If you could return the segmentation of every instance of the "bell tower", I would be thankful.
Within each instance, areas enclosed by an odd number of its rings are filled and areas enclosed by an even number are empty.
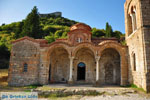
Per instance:
[[[124,5],[125,13],[125,17],[126,37],[126,42],[128,47],[129,55],[129,80],[130,84],[134,84],[141,88],[142,88],[148,92],[150,92],[150,0],[126,0],[126,1]]]

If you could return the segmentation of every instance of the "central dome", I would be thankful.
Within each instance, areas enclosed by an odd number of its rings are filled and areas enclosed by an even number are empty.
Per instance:
[[[81,29],[91,31],[91,27],[83,23],[78,23],[76,24],[72,26],[71,25],[70,31],[78,29]]]

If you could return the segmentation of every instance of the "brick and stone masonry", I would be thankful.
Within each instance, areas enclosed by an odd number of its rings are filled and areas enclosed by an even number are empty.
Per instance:
[[[126,41],[127,45],[125,46],[120,43],[118,39],[114,38],[92,38],[91,27],[85,24],[81,23],[76,24],[71,27],[67,39],[58,39],[54,42],[49,45],[47,40],[41,39],[35,39],[28,37],[24,37],[12,42],[12,47],[10,60],[9,75],[8,82],[10,86],[23,86],[28,85],[39,84],[43,85],[48,84],[61,82],[71,84],[85,83],[92,84],[96,86],[107,85],[123,85],[134,84],[142,88],[148,92],[150,91],[150,40],[149,36],[150,30],[150,0],[126,0],[124,7],[125,11]]]
[[[82,23],[79,23],[74,25],[70,28],[70,32],[68,34],[68,39],[58,39],[54,42],[50,44],[45,40],[41,39],[35,39],[28,37],[24,37],[13,42],[12,43],[12,48],[10,61],[9,76],[9,85],[14,86],[21,86],[35,84],[43,84],[41,85],[52,83],[62,82],[66,82],[70,84],[75,84],[80,82],[98,85],[111,85],[115,84],[120,85],[127,85],[128,81],[128,74],[127,47],[120,44],[118,39],[112,38],[91,38],[91,34],[92,35],[90,26]],[[23,71],[26,70],[28,71]]]

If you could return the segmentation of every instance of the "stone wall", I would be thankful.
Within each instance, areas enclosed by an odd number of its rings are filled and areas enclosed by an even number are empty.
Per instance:
[[[145,55],[145,63],[146,69],[145,67],[146,73],[146,89],[149,93],[150,91],[150,37],[149,39],[150,33],[150,0],[141,0],[141,16],[142,16],[141,18],[142,22],[142,26],[143,40],[145,51],[144,49],[145,53],[144,51]]]
[[[126,33],[126,39],[129,50],[129,58],[128,58],[130,62],[129,65],[129,71],[130,83],[136,84],[139,87],[141,87],[148,91],[149,91],[147,87],[149,83],[148,80],[146,83],[147,78],[146,78],[148,74],[146,74],[150,65],[149,66],[150,58],[150,40],[149,36],[150,30],[150,0],[126,0],[125,7],[125,15]],[[137,29],[131,33],[129,33],[129,30],[131,30],[131,25],[129,25],[130,21],[128,16],[130,11],[133,6],[136,7],[136,13]],[[133,54],[135,54],[136,61],[136,70],[134,70],[134,63]]]
[[[39,45],[30,41],[26,40],[24,40],[18,43],[13,44],[12,50],[11,53],[10,63],[9,72],[9,80],[8,78],[9,85],[17,86],[21,86],[33,84],[38,84],[38,77],[39,73],[38,75],[39,61],[40,53],[38,49]],[[25,62],[28,66],[27,67],[27,72],[24,72],[24,66]]]
[[[39,14],[40,17],[62,17],[62,13],[60,12],[55,12],[53,13],[43,14]]]
[[[120,60],[120,56],[118,52],[114,49],[110,49],[112,48],[108,49],[107,49],[102,52],[102,55],[100,61],[100,68],[99,72],[100,70],[100,76],[99,74],[100,78],[100,81],[102,85],[111,85],[109,84],[113,85],[111,84],[117,85],[115,84],[120,85],[121,78],[121,74],[120,70],[121,70]]]

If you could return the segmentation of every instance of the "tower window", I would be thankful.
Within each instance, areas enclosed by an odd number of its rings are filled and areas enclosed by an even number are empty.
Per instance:
[[[82,42],[82,38],[77,38],[77,42],[80,43]]]
[[[133,70],[136,71],[136,56],[134,52],[133,57]]]
[[[28,70],[28,64],[26,63],[25,62],[23,72],[27,72]]]
[[[129,35],[134,32],[137,28],[137,23],[136,12],[136,8],[134,7],[132,7],[128,17],[128,28],[129,30],[128,31]]]

